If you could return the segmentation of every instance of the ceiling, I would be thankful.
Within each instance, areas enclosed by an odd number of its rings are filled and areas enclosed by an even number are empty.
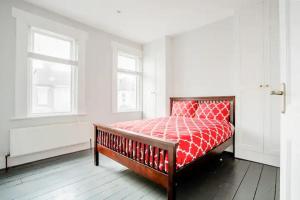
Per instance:
[[[24,0],[26,1],[72,19],[127,39],[141,43],[146,43],[166,35],[173,35],[188,31],[233,15],[234,11],[240,7],[255,3],[261,0],[49,0]]]

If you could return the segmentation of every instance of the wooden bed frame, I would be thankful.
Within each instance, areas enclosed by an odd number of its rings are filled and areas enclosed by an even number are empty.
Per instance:
[[[154,137],[136,134],[137,133],[112,128],[106,125],[94,124],[94,135],[95,139],[94,148],[94,162],[97,167],[99,164],[99,153],[100,153],[116,161],[137,173],[166,188],[167,192],[168,200],[174,200],[176,197],[176,193],[175,189],[176,185],[176,181],[178,177],[185,174],[189,174],[190,170],[198,164],[202,162],[218,155],[231,145],[233,145],[233,156],[235,152],[235,135],[229,139],[197,159],[181,168],[176,170],[176,150],[179,143],[164,140]],[[116,146],[118,145],[128,145],[129,139],[133,143],[147,144],[148,148],[155,147],[163,151],[163,157],[168,153],[168,173],[160,171],[154,166],[149,163],[147,166],[143,160],[139,160],[133,153],[133,152],[125,154],[121,153]],[[230,101],[231,106],[230,121],[235,126],[235,96],[220,96],[218,97],[170,97],[170,114],[172,111],[172,105],[173,101],[182,100],[195,100],[200,103],[205,102],[213,102]],[[120,138],[126,138],[127,144],[122,143]],[[99,135],[100,141],[96,142]],[[160,155],[158,153],[158,161]]]

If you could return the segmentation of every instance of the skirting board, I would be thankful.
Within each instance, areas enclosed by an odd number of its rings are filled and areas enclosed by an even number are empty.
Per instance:
[[[79,151],[89,149],[90,147],[90,143],[88,142],[89,143],[85,143],[69,146],[65,147],[51,150],[37,153],[21,156],[10,158],[8,160],[8,167],[16,166],[19,165],[36,161],[61,155]],[[2,157],[0,159],[0,169],[4,169],[5,167],[5,159],[6,158]]]
[[[238,158],[247,160],[252,161],[269,165],[277,167],[280,167],[280,157],[278,156],[267,154],[265,154],[257,152],[247,150],[239,149],[238,149],[235,154],[235,157]]]

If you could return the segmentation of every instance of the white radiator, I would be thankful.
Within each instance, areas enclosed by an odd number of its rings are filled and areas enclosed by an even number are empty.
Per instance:
[[[35,153],[54,149],[84,143],[89,142],[92,135],[93,130],[91,124],[87,122],[75,122],[77,123],[59,124],[50,125],[31,127],[10,129],[10,156],[12,157]]]

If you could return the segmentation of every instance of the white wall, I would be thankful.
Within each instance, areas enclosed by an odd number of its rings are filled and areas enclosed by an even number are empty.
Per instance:
[[[22,1],[12,0],[0,0],[0,25],[1,29],[0,34],[0,65],[1,69],[0,76],[0,162],[0,168],[4,168],[4,155],[9,152],[9,129],[19,127],[25,127],[43,125],[58,123],[67,123],[79,121],[102,122],[112,122],[124,120],[138,119],[141,118],[141,113],[131,113],[113,114],[112,109],[111,100],[112,96],[111,91],[112,79],[112,58],[111,41],[116,41],[136,48],[141,49],[141,45],[112,35],[71,20],[66,18],[31,5]],[[15,54],[15,36],[16,30],[15,19],[11,15],[12,6],[65,24],[82,30],[88,33],[88,39],[86,47],[86,92],[87,116],[54,117],[35,119],[12,120],[14,113],[14,98]],[[14,158],[10,160],[10,165],[20,164],[26,162],[44,158],[78,150],[88,148],[90,144],[86,144],[54,150],[50,152],[44,152],[37,154]],[[82,133],[86,135],[91,133]]]
[[[174,96],[206,96],[229,95],[236,95],[236,82],[238,74],[237,67],[237,48],[238,44],[236,38],[236,17],[230,17],[185,33],[170,37],[165,37],[143,45],[143,70],[144,74],[143,87],[143,117],[146,118],[165,116],[169,114],[169,97]]]
[[[202,27],[193,31],[181,34],[173,37],[172,42],[173,74],[172,79],[174,96],[205,96],[228,95],[235,95],[237,70],[236,69],[236,49],[237,45],[236,36],[236,21],[234,17],[230,17]]]
[[[232,95],[236,95],[236,82],[238,74],[237,70],[237,53],[236,26],[236,17],[230,17],[199,28],[195,30],[170,37],[165,37],[143,45],[143,70],[144,74],[143,87],[143,117],[146,118],[165,116],[169,114],[169,97],[174,96],[205,96]]]

